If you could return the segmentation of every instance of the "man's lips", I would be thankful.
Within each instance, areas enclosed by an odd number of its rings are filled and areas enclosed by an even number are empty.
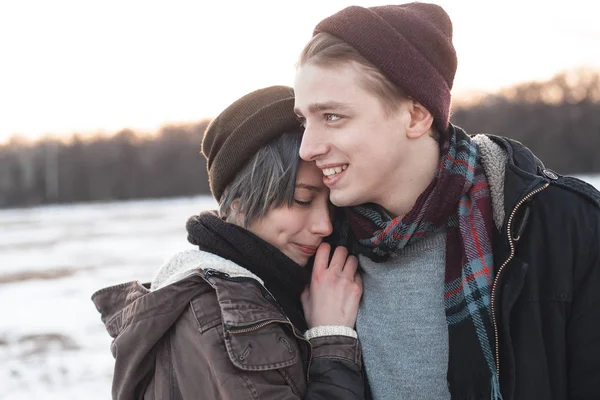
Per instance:
[[[331,163],[327,164],[318,164],[317,167],[321,169],[323,174],[323,183],[327,186],[331,188],[345,175],[348,168],[350,164],[344,163]]]
[[[323,178],[323,182],[327,187],[332,188],[337,184],[346,173],[347,169],[333,175],[329,176],[324,175]]]
[[[322,171],[325,176],[332,176],[337,173],[340,173],[344,171],[348,168],[349,164],[345,163],[334,163],[336,164],[330,163],[332,164],[318,164],[317,167]]]

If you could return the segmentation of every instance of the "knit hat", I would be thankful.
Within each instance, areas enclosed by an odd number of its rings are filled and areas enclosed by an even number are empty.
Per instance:
[[[380,69],[383,74],[407,94],[425,107],[434,116],[436,128],[442,133],[448,128],[450,114],[451,90],[457,66],[457,57],[452,42],[452,23],[447,13],[438,5],[415,2],[401,5],[391,5],[365,8],[357,6],[350,6],[323,20],[316,27],[314,33],[327,32],[348,43],[370,62]]]
[[[281,134],[302,129],[294,112],[294,94],[292,88],[285,86],[273,86],[254,91],[244,96],[229,106],[209,124],[204,134],[202,145],[202,152],[207,160],[207,167],[210,189],[215,199],[219,202],[225,188],[229,185],[236,175],[260,148]]]

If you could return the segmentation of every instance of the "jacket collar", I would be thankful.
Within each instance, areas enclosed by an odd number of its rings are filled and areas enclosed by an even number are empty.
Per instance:
[[[248,270],[231,261],[209,252],[198,250],[189,250],[177,254],[162,267],[160,268],[152,282],[151,287],[153,291],[159,291],[164,288],[182,281],[193,275],[199,275],[212,286],[216,293],[221,310],[223,322],[230,327],[239,327],[251,325],[270,319],[285,319],[279,309],[271,302],[265,298],[265,294],[270,295],[264,285],[264,281]],[[245,312],[240,312],[243,308]]]
[[[92,298],[110,335],[115,338],[133,321],[146,316],[160,316],[161,324],[168,328],[178,317],[192,297],[208,289],[202,289],[202,283],[208,283],[216,293],[224,323],[238,327],[245,326],[271,319],[287,319],[276,305],[265,298],[264,294],[268,294],[262,280],[254,274],[239,265],[211,253],[198,250],[191,250],[177,254],[158,271],[151,285],[134,281],[102,289],[93,294]],[[209,270],[218,274],[206,274]],[[169,314],[165,314],[165,309],[169,309]]]
[[[210,269],[218,271],[231,277],[243,277],[255,279],[262,285],[265,284],[260,278],[248,270],[233,262],[212,253],[195,249],[197,250],[190,250],[179,253],[173,257],[164,265],[158,270],[151,284],[151,289],[156,290],[183,279],[195,273],[200,269]]]
[[[505,224],[506,216],[510,214],[517,204],[528,194],[547,183],[547,181],[540,173],[544,168],[542,162],[526,147],[517,141],[498,136],[479,134],[471,138],[477,145],[480,152],[481,160],[490,188],[494,220],[496,226],[500,231]]]

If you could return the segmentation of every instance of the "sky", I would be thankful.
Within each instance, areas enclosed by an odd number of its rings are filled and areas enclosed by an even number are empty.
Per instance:
[[[125,128],[151,132],[166,124],[195,121],[216,116],[226,106],[248,92],[266,86],[280,84],[293,85],[296,59],[318,21],[349,5],[373,6],[390,3],[385,1],[335,0],[222,1],[84,0],[3,0],[0,4],[0,142],[14,135],[36,138],[46,135],[109,133]],[[489,92],[523,81],[547,79],[561,71],[583,66],[600,68],[600,25],[596,20],[600,7],[600,1],[572,0],[567,2],[527,0],[441,0],[435,1],[446,9],[454,23],[454,42],[458,56],[458,68],[453,91],[454,99],[473,92]]]

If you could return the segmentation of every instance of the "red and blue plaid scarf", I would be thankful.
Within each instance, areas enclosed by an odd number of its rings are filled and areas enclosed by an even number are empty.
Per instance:
[[[357,251],[375,261],[384,261],[405,247],[426,237],[438,229],[446,228],[445,294],[444,298],[446,317],[449,333],[449,361],[447,377],[452,398],[466,399],[487,398],[501,399],[494,358],[494,337],[491,312],[491,288],[493,277],[492,235],[493,223],[489,186],[478,159],[478,148],[460,128],[451,126],[449,130],[450,136],[442,146],[440,167],[437,176],[417,200],[412,210],[406,214],[392,219],[375,205],[356,206],[346,210],[350,229],[354,237]]]

